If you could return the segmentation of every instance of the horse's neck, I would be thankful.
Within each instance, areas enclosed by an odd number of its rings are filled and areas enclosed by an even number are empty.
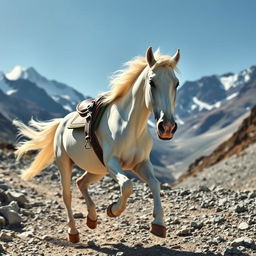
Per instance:
[[[150,111],[147,109],[145,101],[145,92],[144,88],[145,78],[144,79],[145,74],[145,70],[144,70],[128,93],[117,103],[118,107],[124,115],[126,120],[128,121],[128,129],[132,129],[134,133],[136,133],[139,135],[147,129],[147,125],[148,119],[150,115]]]

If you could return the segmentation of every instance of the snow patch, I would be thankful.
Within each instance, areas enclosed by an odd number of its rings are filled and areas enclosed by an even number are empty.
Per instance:
[[[214,105],[215,108],[219,108],[221,106],[221,102],[219,101],[220,102],[216,102]]]
[[[238,79],[238,75],[236,74],[233,75],[220,77],[220,81],[223,85],[225,90],[227,91],[228,90],[232,87],[235,87],[236,85],[236,83]]]
[[[16,66],[8,73],[6,73],[6,75],[7,79],[12,80],[17,80],[23,76],[23,74],[26,70],[26,68],[20,66]]]
[[[193,97],[193,101],[197,106],[198,104],[199,110],[200,111],[203,109],[210,110],[214,107],[213,106],[201,101],[198,99],[196,98],[198,97]]]
[[[197,105],[196,104],[192,104],[191,109],[192,110],[196,109],[197,107]]]
[[[228,100],[230,100],[234,98],[238,95],[238,92],[237,92],[235,93],[234,93],[228,96],[227,99]]]
[[[58,102],[60,98],[58,96],[52,95],[51,94],[51,98],[58,103]]]
[[[17,92],[19,90],[11,89],[13,90],[9,90],[5,93],[8,95],[11,95]]]
[[[219,108],[221,106],[221,102],[220,101],[215,103],[216,104],[211,105],[202,101],[200,101],[197,97],[193,97],[193,102],[199,107],[199,111],[204,110],[202,109],[211,110],[214,108]],[[193,107],[193,109],[195,109],[194,104],[193,104],[191,108]]]
[[[250,75],[248,74],[247,73],[244,77],[244,81],[247,82],[250,80]]]
[[[63,108],[70,112],[74,111],[73,110],[70,106],[71,105],[64,105]]]
[[[61,95],[61,97],[67,100],[71,100],[70,96],[68,95]]]

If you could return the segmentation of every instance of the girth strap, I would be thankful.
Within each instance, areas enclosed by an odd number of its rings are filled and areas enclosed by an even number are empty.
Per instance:
[[[103,96],[97,99],[88,99],[84,101],[83,101],[77,105],[76,109],[80,116],[84,117],[86,120],[84,131],[85,133],[85,138],[86,142],[85,147],[88,149],[91,145],[94,151],[103,165],[105,165],[103,159],[103,151],[101,146],[95,133],[96,129],[98,128],[99,124],[104,112],[106,109],[107,105],[103,103],[104,96],[103,98]]]

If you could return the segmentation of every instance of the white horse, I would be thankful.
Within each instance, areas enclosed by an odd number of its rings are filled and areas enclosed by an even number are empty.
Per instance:
[[[176,97],[176,89],[179,83],[174,72],[180,57],[179,49],[173,57],[161,55],[158,50],[154,55],[150,46],[146,53],[146,57],[138,57],[126,63],[127,68],[118,72],[112,80],[112,89],[104,94],[105,98],[104,102],[107,106],[96,132],[98,139],[103,151],[104,166],[93,150],[85,148],[85,137],[83,129],[67,129],[76,112],[69,113],[66,117],[45,122],[30,121],[30,127],[20,122],[14,121],[19,130],[20,134],[30,139],[19,144],[16,152],[18,157],[30,150],[40,149],[39,152],[29,168],[21,175],[25,179],[29,179],[38,174],[55,160],[60,172],[63,191],[63,198],[68,217],[68,233],[69,241],[75,243],[79,241],[79,233],[76,226],[71,207],[71,185],[72,165],[75,164],[87,172],[77,179],[77,186],[85,198],[88,210],[87,221],[88,228],[96,228],[97,222],[96,207],[88,192],[88,186],[98,181],[108,174],[119,184],[121,192],[119,200],[109,206],[107,212],[110,217],[117,217],[124,211],[127,200],[133,191],[132,183],[126,176],[124,170],[131,170],[143,181],[148,184],[152,192],[154,201],[153,218],[151,233],[160,237],[166,237],[166,227],[160,199],[160,183],[156,178],[149,157],[152,146],[152,138],[148,130],[147,124],[149,116],[153,111],[156,122],[156,130],[160,139],[167,140],[172,138],[177,127],[173,115]]]

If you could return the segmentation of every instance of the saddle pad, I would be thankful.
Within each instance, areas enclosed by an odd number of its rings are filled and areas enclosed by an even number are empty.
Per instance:
[[[68,125],[67,128],[69,129],[73,129],[84,128],[86,123],[86,119],[83,117],[82,117],[77,113],[75,113],[75,115],[71,121]]]

